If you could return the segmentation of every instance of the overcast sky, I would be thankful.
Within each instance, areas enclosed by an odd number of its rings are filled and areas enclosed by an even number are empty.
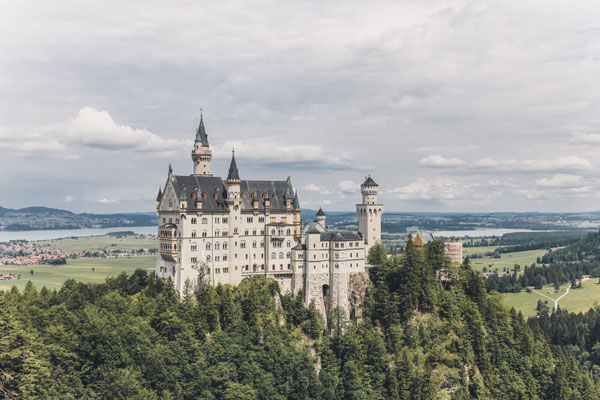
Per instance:
[[[600,210],[600,128],[600,4],[597,0],[353,1],[177,1],[4,1],[0,18],[0,205],[12,208],[40,205],[90,212],[154,211],[156,192],[165,181],[169,162],[177,175],[192,173],[191,148],[202,107],[213,155],[212,173],[226,177],[232,147],[235,147],[241,179],[285,179],[290,175],[304,209],[353,210],[360,197],[358,187],[368,173],[380,184],[381,200],[388,211],[567,211]]]

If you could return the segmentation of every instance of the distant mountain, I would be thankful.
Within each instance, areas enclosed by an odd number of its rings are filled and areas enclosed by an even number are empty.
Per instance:
[[[33,206],[15,210],[0,207],[0,230],[12,231],[33,230],[71,229],[94,228],[130,227],[141,226],[150,226],[158,224],[158,220],[155,212],[107,214],[100,214],[86,213],[76,214],[71,211],[38,206]]]

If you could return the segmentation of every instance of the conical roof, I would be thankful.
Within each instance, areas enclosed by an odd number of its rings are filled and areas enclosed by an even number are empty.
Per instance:
[[[297,192],[296,190],[294,197],[293,204],[293,208],[296,209],[300,209],[300,205]]]
[[[195,142],[201,142],[203,147],[209,147],[207,136],[203,121],[203,117],[201,114],[201,119],[196,133]]]
[[[326,216],[326,215],[322,209],[321,206],[316,214],[316,216]]]
[[[239,181],[240,180],[239,173],[236,163],[235,159],[235,155],[233,151],[232,153],[232,157],[231,161],[228,175],[227,180],[235,180]]]
[[[162,196],[162,191],[160,186],[159,189],[156,200],[159,201],[161,200]]]
[[[369,175],[366,179],[361,186],[378,186],[378,185]]]

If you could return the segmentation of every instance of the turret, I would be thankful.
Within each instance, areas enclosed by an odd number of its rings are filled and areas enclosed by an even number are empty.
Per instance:
[[[377,204],[377,197],[379,188],[376,182],[369,176],[368,176],[361,186],[362,203],[356,205],[359,225],[359,232],[362,236],[365,243],[365,250],[367,254],[371,246],[373,246],[376,242],[381,241],[381,218],[383,211],[383,204]]]
[[[325,225],[326,215],[322,209],[321,207],[316,214],[316,217],[315,222],[319,223],[323,228],[327,227]]]
[[[241,182],[235,158],[235,153],[236,152],[232,151],[232,157],[228,174],[228,176],[225,182],[227,190],[227,201],[230,203],[239,202],[240,198],[240,184]]]
[[[160,186],[159,185],[159,189],[156,200],[157,202],[157,210],[159,206],[162,198],[162,191]]]
[[[199,126],[197,130],[192,153],[192,157],[194,165],[194,171],[193,175],[213,176],[210,173],[210,163],[212,154],[209,148],[208,140],[203,121],[203,117],[201,113],[201,118]]]

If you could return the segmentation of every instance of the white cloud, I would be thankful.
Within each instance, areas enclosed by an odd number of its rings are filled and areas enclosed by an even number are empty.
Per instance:
[[[360,184],[354,182],[350,180],[343,180],[338,183],[337,187],[342,193],[349,194],[353,194],[359,191],[360,189]]]
[[[328,205],[332,204],[332,201],[330,200],[323,200],[323,205]]]
[[[117,124],[107,111],[97,110],[91,107],[83,107],[78,113],[77,117],[66,123],[66,140],[89,147],[113,151],[118,151],[134,149],[143,152],[165,152],[173,150],[184,150],[191,147],[190,143],[183,142],[172,139],[165,139],[144,129],[130,127],[130,126]]]
[[[65,195],[64,200],[65,202],[69,203],[73,202],[73,197],[70,195]]]
[[[306,185],[302,187],[302,189],[308,192],[320,193],[325,195],[332,194],[333,192],[323,187],[311,183]]]
[[[574,133],[573,143],[577,144],[592,145],[600,145],[600,134],[592,133],[576,133],[575,135]]]
[[[118,203],[118,200],[114,199],[103,198],[99,200],[98,203],[105,204],[113,204]]]
[[[486,170],[505,172],[548,172],[574,170],[588,170],[592,168],[591,163],[585,158],[577,156],[562,156],[550,159],[543,158],[539,159],[519,160],[515,159],[497,160],[490,158],[483,158],[473,164],[473,167],[482,172]]]
[[[582,178],[581,176],[565,174],[556,174],[549,178],[541,178],[536,180],[536,185],[543,187],[561,188],[570,187],[576,187],[581,186]]]
[[[450,158],[446,159],[439,155],[431,155],[420,160],[418,165],[427,167],[440,168],[457,167],[465,165],[465,161],[455,158]]]
[[[275,138],[258,137],[248,141],[227,141],[221,146],[211,145],[214,157],[231,158],[231,149],[235,149],[236,158],[249,160],[255,165],[284,167],[291,168],[301,168],[309,170],[344,170],[357,169],[356,160],[340,151],[327,150],[318,145],[297,143],[291,144],[279,144]]]
[[[400,200],[417,200],[440,201],[449,201],[463,199],[474,194],[473,190],[480,185],[474,183],[470,184],[463,184],[450,179],[436,178],[428,179],[420,178],[416,181],[405,186],[389,190],[393,197]]]

